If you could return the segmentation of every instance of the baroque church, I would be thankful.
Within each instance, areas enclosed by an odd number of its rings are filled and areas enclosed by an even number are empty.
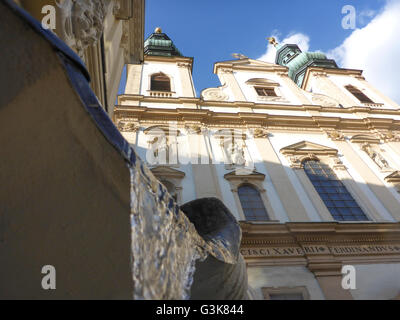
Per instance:
[[[204,89],[197,98],[192,75],[193,58],[184,56],[162,29],[158,28],[144,41],[144,63],[127,65],[126,91],[120,96],[112,114],[114,123],[137,153],[180,205],[195,199],[213,197],[220,199],[234,215],[242,229],[241,251],[246,263],[252,299],[398,299],[400,295],[400,122],[399,105],[372,86],[363,76],[361,70],[341,68],[321,52],[302,52],[296,44],[278,44],[273,37],[268,40],[276,49],[276,63],[255,60],[237,53],[234,60],[215,62],[214,71],[221,83],[220,87]],[[346,270],[356,276],[346,288]]]

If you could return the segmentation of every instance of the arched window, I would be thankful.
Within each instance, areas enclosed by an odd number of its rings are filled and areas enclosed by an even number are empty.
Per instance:
[[[374,103],[370,98],[365,95],[362,91],[355,87],[351,85],[348,85],[344,87],[357,98],[360,102],[365,103]]]
[[[319,161],[311,160],[304,161],[304,170],[318,193],[335,220],[340,221],[365,221],[369,220],[342,182],[338,178],[332,169],[327,165]]]
[[[156,73],[158,74],[153,74],[151,77],[151,83],[150,90],[155,91],[163,91],[170,92],[171,90],[170,78],[164,74],[162,73]]]
[[[269,218],[260,195],[257,189],[250,185],[246,184],[239,187],[238,190],[238,194],[243,211],[245,216],[247,220],[255,220],[262,221],[269,220]]]

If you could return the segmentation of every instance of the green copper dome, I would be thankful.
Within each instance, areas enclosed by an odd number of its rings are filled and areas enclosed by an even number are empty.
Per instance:
[[[288,67],[289,69],[288,75],[300,88],[303,82],[306,71],[308,67],[313,66],[329,68],[338,68],[338,67],[335,61],[326,57],[323,53],[319,52],[302,52],[298,46],[294,44],[286,44],[277,46],[276,63],[277,64]]]
[[[166,34],[162,32],[160,28],[157,28],[154,33],[153,33],[145,40],[144,47],[144,55],[163,56],[183,56],[175,46],[170,38]]]

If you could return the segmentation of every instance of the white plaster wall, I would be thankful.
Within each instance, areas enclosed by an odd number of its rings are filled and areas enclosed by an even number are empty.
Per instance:
[[[248,281],[250,286],[254,289],[255,299],[263,299],[262,288],[265,287],[292,287],[305,286],[309,292],[311,300],[324,300],[325,298],[317,281],[313,274],[304,266],[262,266],[258,267],[248,267],[247,271],[248,273]]]
[[[259,101],[258,96],[252,85],[247,85],[245,82],[253,78],[266,78],[280,84],[278,88],[285,99],[289,101],[287,104],[299,105],[301,103],[297,98],[294,93],[291,92],[291,90],[280,77],[280,76],[272,72],[256,72],[242,71],[238,71],[233,73],[241,89],[247,100],[260,103],[265,103],[265,101]],[[272,101],[268,104],[280,104],[283,102],[276,102]]]
[[[368,88],[361,82],[357,79],[353,77],[344,75],[331,75],[332,74],[328,75],[328,77],[331,81],[335,83],[338,87],[342,89],[343,92],[355,102],[355,105],[359,105],[362,106],[363,104],[356,98],[346,89],[345,88],[346,85],[352,85],[359,89],[365,94],[375,103],[381,103],[385,104],[385,107],[389,107],[391,108],[394,106],[390,106],[385,103],[381,98]]]
[[[277,191],[274,186],[272,182],[269,174],[255,143],[254,139],[249,139],[246,143],[248,149],[254,163],[256,171],[260,173],[265,174],[265,179],[263,183],[263,187],[267,192],[267,196],[275,215],[275,220],[279,220],[282,223],[288,222],[289,220],[287,213],[284,208]]]
[[[341,156],[340,159],[346,167],[348,172],[355,182],[360,189],[366,196],[371,202],[374,207],[381,217],[383,221],[396,222],[391,215],[383,205],[382,203],[375,195],[358,172],[345,157]],[[368,210],[363,206],[363,203],[358,203],[363,210],[368,216],[372,221],[374,220],[370,214],[368,214]]]
[[[320,114],[321,116],[328,117],[336,117],[350,119],[357,119],[361,118],[361,117],[355,114],[345,113],[339,113],[325,112],[321,111]]]
[[[196,194],[195,186],[193,182],[194,180],[191,164],[185,164],[187,165],[182,165],[178,168],[174,168],[176,169],[185,172],[185,176],[183,180],[182,181],[182,186],[181,184],[182,190],[182,204],[197,199]]]
[[[379,168],[373,160],[362,150],[361,150],[360,146],[353,143],[349,143],[353,149],[361,158],[368,166],[381,181],[384,186],[389,189],[389,190],[393,195],[399,203],[399,211],[400,209],[400,195],[394,187],[390,184],[385,181],[384,178],[390,174],[392,172],[381,172]],[[395,163],[392,162],[390,158],[386,156],[385,152],[381,152],[382,156],[388,161],[391,166],[395,168],[396,167]],[[380,144],[378,148],[382,147],[381,146]],[[389,216],[391,216],[390,213]]]
[[[208,145],[210,149],[210,156],[215,166],[217,177],[220,187],[221,194],[223,198],[222,200],[223,202],[235,217],[238,220],[244,220],[244,217],[241,217],[235,202],[234,196],[231,190],[230,184],[224,177],[225,174],[229,172],[225,168],[223,151],[220,145],[220,141],[213,136],[217,130],[210,130],[207,137]]]
[[[229,101],[232,102],[236,100],[234,97],[234,95],[232,90],[227,84],[225,87],[225,83],[222,83],[222,92],[226,94],[228,97],[229,98],[225,101]]]
[[[356,272],[356,290],[351,290],[352,297],[357,300],[368,300],[372,299],[381,300],[386,300],[396,298],[400,293],[400,264],[378,264],[358,265],[354,265]]]
[[[141,80],[140,93],[142,95],[148,95],[147,90],[150,90],[149,85],[150,81],[149,80],[149,76],[155,73],[162,72],[169,76],[171,79],[171,89],[177,93],[173,96],[182,96],[182,90],[181,79],[178,68],[175,62],[174,63],[164,62],[166,63],[160,62],[155,62],[146,62],[143,64],[143,68]]]

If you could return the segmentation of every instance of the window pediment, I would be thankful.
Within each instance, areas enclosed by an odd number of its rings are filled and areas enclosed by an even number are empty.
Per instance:
[[[394,172],[385,177],[385,179],[387,182],[396,184],[400,183],[400,171],[394,171]]]
[[[281,149],[280,152],[287,157],[290,163],[291,167],[297,169],[302,169],[304,160],[321,160],[321,158],[330,158],[330,161],[333,161],[332,165],[336,168],[343,168],[343,165],[338,157],[338,150],[322,145],[306,141],[302,141],[297,143],[290,145]]]
[[[167,136],[180,136],[180,131],[177,129],[172,127],[160,125],[155,125],[157,126],[152,126],[147,128],[142,132],[147,135],[154,135],[158,136],[161,132],[161,131]]]
[[[246,174],[243,174],[237,175],[235,170],[224,175],[224,178],[229,181],[236,181],[247,182],[260,181],[264,181],[265,177],[265,175],[256,171]]]
[[[336,156],[338,152],[338,150],[329,147],[314,143],[306,141],[302,141],[297,143],[296,143],[283,148],[279,151],[283,154],[288,156],[292,156],[311,155],[321,156],[326,155],[332,155]]]
[[[275,87],[280,86],[280,84],[275,81],[265,78],[254,78],[247,80],[245,83],[249,85],[258,86]]]
[[[151,171],[157,178],[161,177],[163,178],[167,178],[182,179],[185,177],[185,173],[181,171],[177,170],[167,166],[158,166],[156,167],[151,169]]]
[[[360,134],[361,135],[356,135],[351,138],[350,141],[354,143],[363,143],[378,144],[380,143],[380,139],[375,137],[375,136]]]

